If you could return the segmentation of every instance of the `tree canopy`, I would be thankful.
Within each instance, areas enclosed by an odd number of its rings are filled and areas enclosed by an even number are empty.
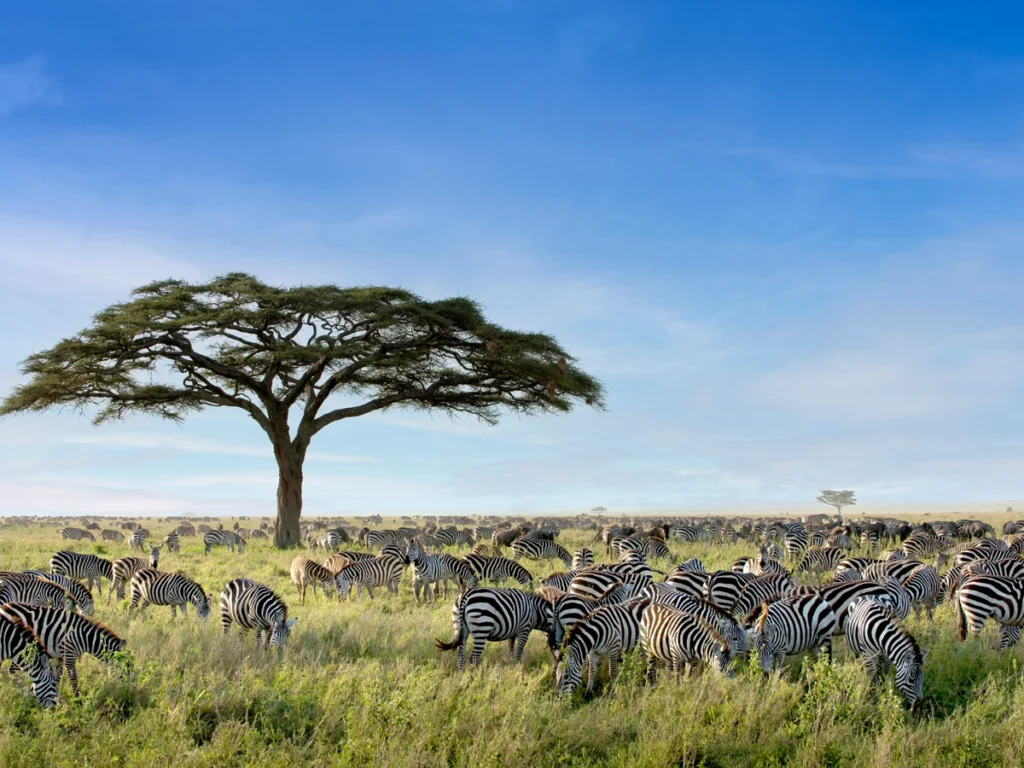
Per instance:
[[[835,507],[840,514],[843,507],[856,505],[855,491],[850,490],[822,490],[817,498],[817,502]]]
[[[268,434],[279,466],[277,543],[281,546],[297,542],[301,499],[301,466],[312,437],[334,422],[397,406],[469,414],[494,425],[503,411],[528,414],[570,411],[577,402],[604,408],[603,389],[550,335],[506,329],[488,321],[477,303],[463,296],[431,302],[400,288],[321,285],[284,288],[267,285],[248,274],[231,273],[197,285],[179,280],[162,280],[135,289],[131,299],[99,311],[90,327],[23,361],[22,373],[31,378],[0,403],[0,416],[58,408],[86,409],[96,406],[95,424],[141,412],[176,421],[207,407],[233,407],[245,411]]]

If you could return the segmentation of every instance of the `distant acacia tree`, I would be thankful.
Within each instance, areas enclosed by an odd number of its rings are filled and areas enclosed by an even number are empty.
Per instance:
[[[198,285],[171,279],[136,288],[130,300],[100,311],[89,328],[25,359],[21,372],[31,378],[0,403],[0,415],[68,407],[79,410],[98,405],[96,424],[138,412],[176,421],[207,407],[239,408],[257,423],[271,443],[279,474],[275,542],[281,548],[299,543],[304,458],[313,437],[332,423],[395,407],[470,414],[493,425],[503,410],[524,414],[569,411],[577,402],[603,408],[603,388],[549,335],[508,330],[487,321],[476,303],[464,297],[429,302],[407,291],[385,287],[300,286],[288,288],[272,287],[247,274],[232,273]]]
[[[605,507],[601,506],[596,506],[589,511],[593,513],[598,513],[598,514],[606,512],[607,510]]]
[[[855,492],[851,490],[822,490],[817,498],[817,502],[835,507],[840,515],[843,507],[856,505],[856,501]]]

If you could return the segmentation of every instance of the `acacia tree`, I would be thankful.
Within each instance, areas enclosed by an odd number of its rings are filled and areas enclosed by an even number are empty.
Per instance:
[[[407,291],[385,287],[302,286],[285,288],[268,286],[248,274],[231,273],[199,285],[170,279],[137,288],[128,302],[115,304],[98,313],[90,327],[23,361],[22,372],[31,378],[0,403],[0,416],[65,407],[80,410],[96,406],[95,424],[141,412],[176,421],[210,406],[242,409],[268,435],[278,467],[276,546],[299,544],[304,460],[312,438],[333,423],[397,406],[471,415],[493,425],[504,410],[522,414],[569,411],[578,402],[603,408],[603,388],[549,335],[508,330],[487,321],[476,303],[464,297],[429,302]]]
[[[841,514],[842,508],[846,506],[852,506],[856,505],[855,491],[850,490],[822,490],[817,498],[818,502],[837,508],[837,513]]]

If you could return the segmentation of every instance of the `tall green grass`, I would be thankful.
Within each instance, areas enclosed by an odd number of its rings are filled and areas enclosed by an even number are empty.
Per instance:
[[[614,694],[560,700],[554,695],[552,660],[540,635],[532,637],[522,665],[510,666],[503,643],[488,647],[482,667],[458,675],[453,655],[434,650],[434,637],[451,638],[450,600],[417,606],[407,576],[397,600],[382,590],[374,601],[309,600],[302,607],[288,577],[292,553],[254,542],[242,557],[221,549],[204,558],[200,542],[185,539],[181,556],[165,555],[160,567],[185,572],[215,594],[232,578],[244,575],[268,584],[287,599],[298,622],[283,654],[255,651],[253,636],[220,635],[216,614],[203,624],[192,615],[172,621],[167,608],[151,607],[144,617],[127,618],[126,603],[106,605],[98,595],[97,616],[128,639],[133,668],[128,681],[90,657],[80,663],[82,698],[73,699],[66,685],[56,711],[38,710],[23,677],[0,676],[0,765],[5,766],[351,766],[670,766],[997,766],[1019,764],[1024,750],[1024,689],[1019,650],[997,653],[993,629],[960,645],[948,605],[937,611],[935,624],[911,619],[907,626],[929,652],[921,713],[906,713],[890,682],[872,689],[861,667],[838,641],[835,665],[809,659],[791,659],[783,675],[767,677],[745,668],[731,681],[705,673],[675,685],[666,673],[657,688],[646,687],[638,660],[627,659]],[[51,553],[62,546],[52,528],[0,531],[0,568],[46,567]],[[700,556],[709,567],[725,567],[751,549],[742,543],[735,547],[672,546],[674,559]],[[128,554],[124,545],[78,544],[75,548],[116,557]],[[570,550],[589,541],[592,535],[567,530],[562,541]],[[535,574],[548,574],[557,564],[529,564]]]

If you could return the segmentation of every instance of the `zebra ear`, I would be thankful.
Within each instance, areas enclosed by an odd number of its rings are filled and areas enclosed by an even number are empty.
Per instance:
[[[287,621],[285,625],[287,627],[290,629],[296,622],[297,621],[297,617],[296,617]]]

